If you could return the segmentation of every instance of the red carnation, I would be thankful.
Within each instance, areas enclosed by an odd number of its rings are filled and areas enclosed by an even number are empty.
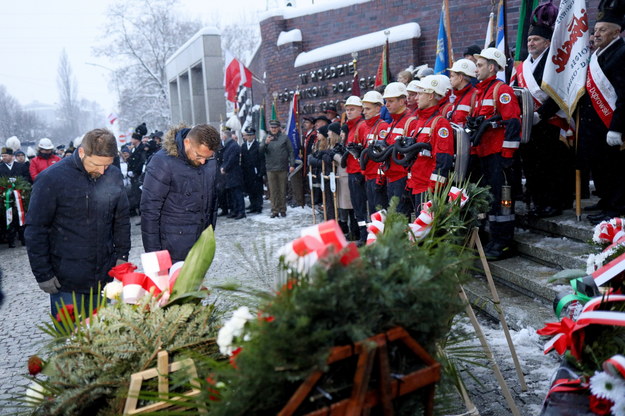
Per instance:
[[[109,276],[121,281],[123,280],[122,277],[126,274],[134,272],[137,268],[137,266],[129,262],[127,262],[113,267],[108,273]]]
[[[59,322],[63,321],[61,313],[62,314],[63,314],[67,320],[71,321],[75,321],[74,307],[73,303],[68,305],[65,305],[59,312],[56,316],[56,320]]]
[[[241,353],[242,349],[242,347],[239,347],[232,351],[232,355],[230,357],[229,361],[233,368],[238,369],[238,367],[236,364],[236,360],[235,360],[238,354]]]
[[[207,378],[206,376],[206,381],[210,386],[206,389],[210,393],[209,396],[209,400],[214,401],[219,401],[220,399],[220,393],[218,389],[217,388],[209,387],[212,386],[216,386],[216,380],[210,376],[208,376]]]
[[[40,357],[36,356],[32,356],[28,359],[27,368],[28,366],[28,371],[30,375],[35,376],[41,372],[43,368],[44,364],[42,359]]]
[[[597,415],[608,415],[610,414],[613,403],[610,399],[600,398],[594,395],[590,395],[589,400],[589,407],[591,411]]]

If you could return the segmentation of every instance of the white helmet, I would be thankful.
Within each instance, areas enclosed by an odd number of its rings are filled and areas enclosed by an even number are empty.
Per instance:
[[[38,146],[40,149],[49,150],[55,149],[54,148],[54,146],[52,142],[49,138],[44,138],[40,139]]]
[[[363,104],[365,102],[383,105],[384,103],[382,95],[378,91],[372,90],[373,91],[368,91],[364,96],[362,100]]]
[[[443,75],[429,75],[418,81],[417,82],[417,86],[421,91],[428,92],[433,92],[441,96],[446,96],[447,90],[451,88],[449,78]]]
[[[488,60],[492,60],[496,62],[503,70],[506,66],[506,59],[505,54],[496,48],[491,47],[482,50],[480,54],[474,54],[475,58],[481,57]]]
[[[413,92],[415,93],[420,92],[419,83],[419,81],[417,80],[413,80],[408,84],[406,88],[408,92]]]
[[[362,104],[361,99],[357,96],[349,96],[345,103],[345,106],[350,106],[348,105],[354,106],[358,106],[362,107]]]
[[[468,59],[463,59],[458,60],[453,63],[452,67],[447,70],[458,73],[462,73],[470,77],[476,77],[476,66],[474,62]]]
[[[407,96],[407,92],[405,84],[398,82],[390,82],[386,87],[384,91],[383,97],[384,99],[388,98],[392,98],[404,96],[405,97]]]
[[[15,151],[19,150],[21,146],[21,144],[19,140],[16,136],[10,136],[6,141],[6,147],[8,147]]]
[[[424,78],[425,76],[432,75],[434,74],[434,70],[427,65],[429,64],[424,64],[415,68],[415,75],[414,73],[415,78],[420,79]]]

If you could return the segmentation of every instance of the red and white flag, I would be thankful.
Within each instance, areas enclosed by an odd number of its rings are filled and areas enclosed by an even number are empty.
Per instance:
[[[224,81],[225,95],[227,100],[231,102],[237,102],[237,96],[238,88],[242,85],[249,88],[252,88],[252,72],[247,68],[227,50],[225,50],[225,60]]]
[[[117,114],[113,112],[108,115],[107,119],[109,123],[109,124],[113,125],[118,118]]]
[[[580,97],[584,94],[588,67],[588,61],[590,56],[589,41],[590,36],[586,4],[586,0],[561,0],[553,35],[543,76],[542,87],[558,104],[570,119]]]

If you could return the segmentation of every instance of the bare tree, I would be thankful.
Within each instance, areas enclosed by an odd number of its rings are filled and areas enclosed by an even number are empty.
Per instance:
[[[132,127],[145,121],[149,128],[164,128],[169,124],[170,118],[168,95],[168,86],[165,70],[166,60],[182,45],[202,27],[198,20],[183,20],[177,17],[178,0],[120,0],[110,6],[107,13],[108,19],[105,31],[106,44],[96,49],[97,54],[109,57],[115,61],[118,68],[115,74],[120,93],[120,121],[124,127]]]
[[[260,43],[260,27],[256,15],[252,12],[248,12],[240,15],[235,24],[224,25],[220,23],[217,24],[221,32],[221,39],[222,47],[228,50],[237,58],[246,64],[251,60]]]
[[[79,134],[79,120],[80,112],[77,95],[77,83],[70,64],[66,51],[63,49],[60,56],[57,75],[57,85],[59,92],[59,114],[62,125],[63,134],[71,138]]]
[[[0,138],[5,139],[14,135],[23,140],[32,140],[38,137],[43,137],[43,132],[45,131],[45,127],[42,121],[32,113],[24,110],[15,98],[7,92],[5,86],[0,85]]]

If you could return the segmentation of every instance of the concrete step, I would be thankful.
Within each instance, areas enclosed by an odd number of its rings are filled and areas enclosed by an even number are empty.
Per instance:
[[[531,259],[520,256],[489,263],[490,269],[497,283],[505,285],[514,290],[533,299],[540,298],[545,302],[552,302],[555,296],[562,288],[547,281],[562,268],[554,267],[535,262]],[[481,262],[478,264],[478,271],[482,270]]]
[[[590,253],[594,253],[596,249],[590,245],[567,237],[551,237],[541,234],[529,231],[517,230],[515,232],[515,240],[517,244],[517,250],[521,254],[546,264],[564,269],[586,269],[586,259]]]
[[[562,215],[543,219],[521,214],[517,218],[519,225],[523,227],[542,232],[548,235],[565,237],[582,242],[591,242],[594,228],[586,219],[584,214],[581,221],[577,221],[574,210],[565,210]]]
[[[496,283],[496,287],[508,326],[515,330],[520,330],[529,326],[535,329],[542,328],[546,322],[556,321],[556,319],[550,305],[541,298],[532,299],[504,285]],[[494,302],[493,304],[491,293],[485,278],[475,277],[465,284],[464,288],[471,303],[475,309],[480,311],[493,320],[499,322],[499,317]]]

